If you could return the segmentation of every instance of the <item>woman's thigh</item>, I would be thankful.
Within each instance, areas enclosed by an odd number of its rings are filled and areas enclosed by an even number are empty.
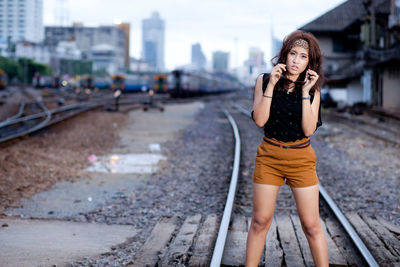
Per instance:
[[[312,186],[299,188],[291,187],[292,192],[295,200],[296,201],[296,205],[300,219],[304,222],[311,222],[319,219],[319,188],[318,184]]]
[[[266,217],[272,217],[274,211],[276,200],[279,190],[280,186],[275,185],[261,184],[257,183],[253,183],[253,214],[256,215]]]

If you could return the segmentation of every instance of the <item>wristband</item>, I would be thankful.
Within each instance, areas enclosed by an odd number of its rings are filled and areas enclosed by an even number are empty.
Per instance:
[[[311,96],[304,97],[303,95],[302,99],[304,100],[311,99]]]

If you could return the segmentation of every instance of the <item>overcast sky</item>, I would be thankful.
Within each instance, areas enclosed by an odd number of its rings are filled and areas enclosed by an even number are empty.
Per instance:
[[[264,51],[266,60],[270,61],[271,55],[270,49],[271,30],[272,28],[275,36],[281,39],[286,35],[321,15],[345,1],[341,0],[311,0],[307,1],[289,0],[200,0],[80,0],[44,0],[44,25],[58,25],[60,21],[56,17],[56,3],[63,1],[69,12],[69,25],[73,22],[83,22],[85,26],[109,25],[114,23],[115,18],[131,24],[131,56],[139,58],[141,54],[141,20],[149,17],[153,11],[158,11],[166,23],[165,42],[165,63],[167,68],[171,69],[175,67],[190,63],[191,57],[191,45],[197,42],[200,43],[208,61],[210,61],[212,52],[218,50],[230,52],[230,58],[231,66],[241,65],[248,57],[249,47],[259,47]]]

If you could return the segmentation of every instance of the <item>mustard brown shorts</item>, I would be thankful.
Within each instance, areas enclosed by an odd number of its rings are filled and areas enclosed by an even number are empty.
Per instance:
[[[316,155],[311,145],[304,148],[283,148],[270,144],[263,140],[257,150],[257,154],[255,162],[255,166],[253,176],[253,182],[256,183],[282,186],[285,183],[292,187],[306,187],[318,184],[318,177],[316,171]],[[305,142],[309,139],[306,138],[292,142],[285,142],[263,137],[266,139],[276,144],[283,145],[297,145]]]

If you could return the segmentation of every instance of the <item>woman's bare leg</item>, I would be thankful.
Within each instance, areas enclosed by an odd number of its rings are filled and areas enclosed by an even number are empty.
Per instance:
[[[247,239],[246,254],[246,267],[254,266],[258,266],[259,261],[264,247],[267,233],[271,224],[274,212],[276,200],[279,190],[280,186],[253,183],[253,211],[251,224],[248,235]]]
[[[314,263],[316,267],[328,266],[329,264],[327,243],[326,238],[323,231],[320,223],[319,210],[319,193],[318,184],[313,186],[302,188],[291,188],[295,199],[298,212],[302,227],[309,244]]]

